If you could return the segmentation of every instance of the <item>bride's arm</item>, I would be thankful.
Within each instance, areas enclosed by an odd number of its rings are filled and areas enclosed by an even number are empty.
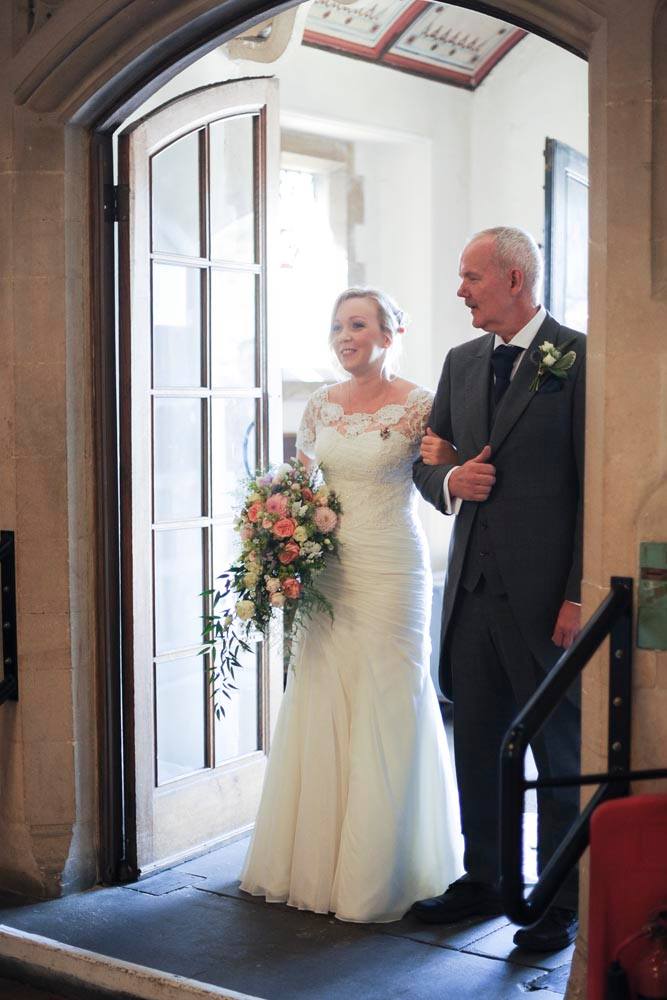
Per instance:
[[[420,455],[424,463],[428,465],[446,465],[450,466],[459,464],[457,450],[452,443],[445,439],[438,436],[429,425],[422,440],[420,447]]]
[[[302,451],[298,448],[297,450],[296,456],[298,461],[302,463],[308,471],[310,469],[314,461],[309,457]]]
[[[445,487],[448,475],[460,461],[453,450],[445,457],[450,460],[443,463],[430,464],[425,461],[421,454],[413,466],[413,478],[417,488],[424,498],[443,514],[451,514],[457,512]],[[447,354],[427,424],[439,439],[448,443],[453,441],[454,437],[449,407],[451,370],[451,356]]]

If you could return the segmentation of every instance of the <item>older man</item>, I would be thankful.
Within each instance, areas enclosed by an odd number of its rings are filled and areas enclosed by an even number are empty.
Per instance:
[[[496,228],[477,233],[462,251],[459,294],[470,311],[473,327],[487,334],[449,351],[444,365],[420,459],[414,465],[414,480],[422,495],[442,513],[455,515],[442,620],[441,687],[453,697],[455,753],[465,848],[465,874],[440,897],[415,904],[415,914],[424,921],[445,923],[502,912],[498,888],[499,830],[498,758],[502,739],[519,708],[525,704],[580,628],[580,602],[585,385],[585,336],[560,325],[539,303],[543,261],[536,243],[526,232],[512,228]],[[531,746],[541,778],[579,770],[579,716],[576,693],[561,704]],[[540,923],[515,933],[514,944],[527,950],[546,951],[565,947],[576,936],[577,879],[571,879]],[[543,867],[577,813],[577,791],[570,789],[547,789],[538,793],[538,868]],[[443,438],[457,447],[460,465],[449,465]]]

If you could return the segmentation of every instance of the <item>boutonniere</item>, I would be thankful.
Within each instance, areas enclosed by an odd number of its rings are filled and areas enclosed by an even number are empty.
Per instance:
[[[568,371],[573,365],[576,359],[576,352],[567,348],[576,341],[571,340],[560,349],[556,348],[551,342],[546,341],[541,343],[530,359],[537,365],[537,371],[530,385],[530,391],[536,392],[547,374],[563,380],[568,378]]]

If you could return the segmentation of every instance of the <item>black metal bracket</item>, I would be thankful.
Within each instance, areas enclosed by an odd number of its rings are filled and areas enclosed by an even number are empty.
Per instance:
[[[633,578],[612,577],[610,593],[591,618],[572,647],[563,654],[547,678],[517,717],[505,738],[501,753],[501,888],[504,910],[513,922],[525,925],[533,924],[545,913],[566,877],[575,866],[588,845],[590,817],[599,804],[608,799],[628,795],[631,781],[667,777],[667,768],[636,771],[630,770],[632,669],[633,637],[632,628]],[[609,697],[608,772],[584,775],[567,775],[527,782],[524,777],[525,756],[530,742],[607,636],[609,636]],[[523,876],[523,819],[525,791],[529,789],[592,784],[600,785],[542,872],[537,882],[526,897]]]
[[[0,648],[2,652],[3,674],[0,684],[0,704],[9,700],[18,701],[17,624],[14,531],[0,531],[0,601],[2,628],[0,635]]]

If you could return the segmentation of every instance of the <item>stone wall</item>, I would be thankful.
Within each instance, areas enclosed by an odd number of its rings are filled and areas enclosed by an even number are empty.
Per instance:
[[[66,127],[53,115],[41,115],[15,105],[8,75],[13,45],[20,45],[25,12],[5,4],[0,14],[0,56],[5,78],[1,93],[0,214],[4,224],[0,252],[0,313],[3,329],[0,350],[0,527],[16,531],[18,630],[20,701],[3,705],[0,714],[0,798],[0,880],[4,886],[40,895],[57,895],[66,887],[92,883],[95,877],[93,823],[95,811],[94,776],[90,763],[92,748],[91,642],[94,638],[88,595],[92,588],[91,484],[90,351],[87,342],[87,243],[88,233],[86,133]]]

